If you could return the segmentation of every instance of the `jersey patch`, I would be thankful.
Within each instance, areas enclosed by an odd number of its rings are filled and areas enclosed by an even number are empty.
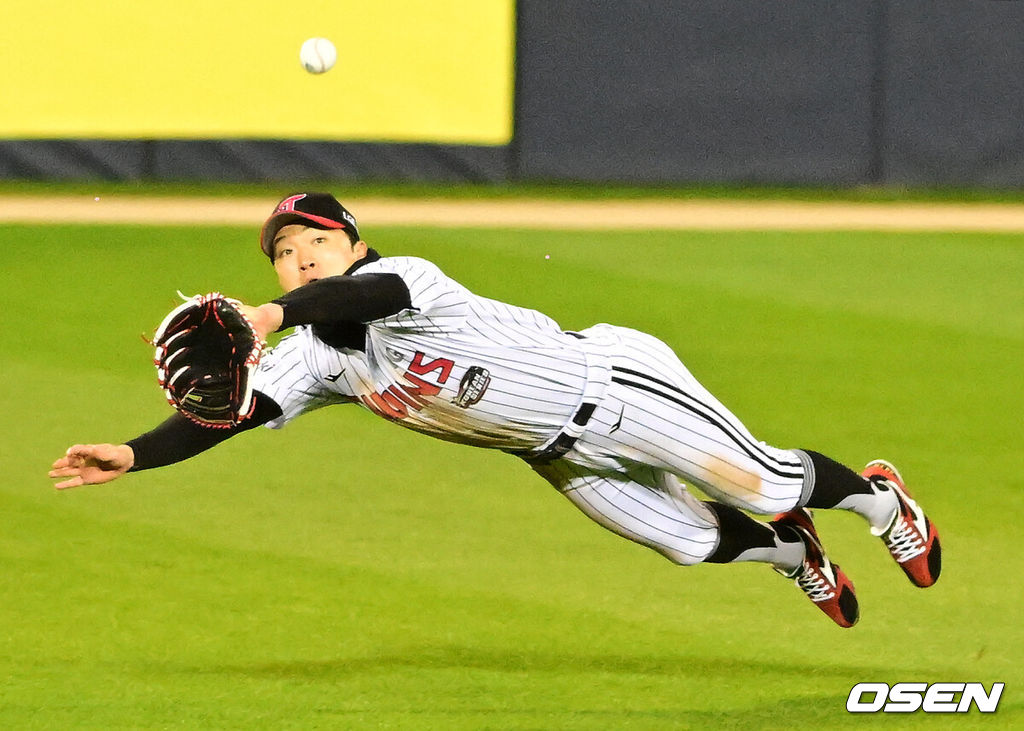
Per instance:
[[[460,383],[457,395],[451,402],[462,408],[468,408],[481,400],[491,381],[489,371],[479,366],[472,366],[467,369]]]

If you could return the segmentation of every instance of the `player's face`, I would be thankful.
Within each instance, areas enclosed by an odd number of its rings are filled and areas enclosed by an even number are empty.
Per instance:
[[[353,244],[343,230],[324,230],[293,224],[282,227],[275,238],[274,249],[274,264],[282,290],[289,292],[314,280],[343,274],[357,261],[365,257],[367,252],[366,244],[362,241]]]

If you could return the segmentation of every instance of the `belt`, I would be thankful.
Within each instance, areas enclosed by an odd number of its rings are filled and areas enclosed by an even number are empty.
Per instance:
[[[525,451],[509,450],[511,454],[518,456],[530,465],[545,465],[562,457],[569,452],[582,435],[604,394],[607,383],[606,379],[592,379],[587,382],[583,396],[583,401],[571,420],[563,429],[561,433],[543,449],[537,452],[530,450]],[[566,334],[578,339],[588,339],[585,335],[572,331],[565,331]],[[588,355],[588,365],[593,367],[594,355]]]
[[[512,452],[531,465],[545,465],[564,456],[574,445],[583,433],[596,408],[597,403],[584,403],[579,408],[570,423],[548,446],[539,452]]]

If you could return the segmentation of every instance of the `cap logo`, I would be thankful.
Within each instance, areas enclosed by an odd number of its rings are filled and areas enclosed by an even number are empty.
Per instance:
[[[277,213],[288,212],[294,212],[296,203],[308,196],[305,194],[298,194],[284,199],[277,207]]]

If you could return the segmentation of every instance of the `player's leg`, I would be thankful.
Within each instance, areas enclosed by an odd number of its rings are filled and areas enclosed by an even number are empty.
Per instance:
[[[596,411],[579,451],[618,454],[676,473],[723,503],[761,514],[784,513],[801,508],[845,509],[863,516],[913,582],[922,587],[934,582],[939,572],[939,546],[936,530],[905,491],[897,472],[870,468],[861,476],[826,455],[810,450],[783,450],[756,440],[744,424],[699,383],[665,344],[647,334],[622,330],[623,346],[613,359],[612,380],[602,408]]]
[[[837,564],[833,564],[825,553],[809,512],[799,509],[780,516],[768,524],[756,521],[735,507],[712,501],[701,503],[714,513],[719,530],[718,542],[714,551],[704,561],[708,563],[729,563],[747,561],[768,563],[779,573],[793,580],[815,605],[841,627],[852,627],[859,619],[859,608],[853,583]],[[674,475],[665,473],[662,481],[671,495],[686,491]]]
[[[672,351],[657,338],[632,330],[615,328],[621,342],[611,357],[611,382],[576,449],[585,458],[605,454],[618,455],[671,472],[723,503],[761,514],[779,513],[794,509],[807,500],[812,490],[810,457],[802,453],[781,449],[758,441],[742,423],[693,377]]]
[[[701,562],[726,563],[737,561],[755,561],[768,563],[790,571],[803,559],[803,548],[789,531],[779,536],[773,526],[756,521],[734,508],[720,503],[699,501],[687,491],[672,474],[643,465],[623,465],[619,471],[604,470],[597,472],[562,458],[547,465],[534,466],[534,470],[549,482],[590,518],[612,532],[653,549],[675,563],[682,565],[693,565]]]
[[[627,465],[619,472],[607,470],[596,472],[566,460],[559,460],[550,464],[533,468],[591,519],[616,534],[651,548],[675,563],[682,565],[751,561],[767,563],[796,582],[815,604],[838,624],[847,628],[857,621],[858,611],[853,585],[840,569],[829,562],[808,519],[806,526],[787,519],[771,523],[759,523],[737,509],[721,503],[697,501],[671,474],[642,465]]]
[[[692,565],[702,562],[715,551],[719,538],[717,519],[713,511],[681,488],[669,493],[665,473],[640,465],[632,469],[594,471],[562,459],[546,465],[534,465],[533,469],[591,519],[616,534],[652,549],[679,565]]]

